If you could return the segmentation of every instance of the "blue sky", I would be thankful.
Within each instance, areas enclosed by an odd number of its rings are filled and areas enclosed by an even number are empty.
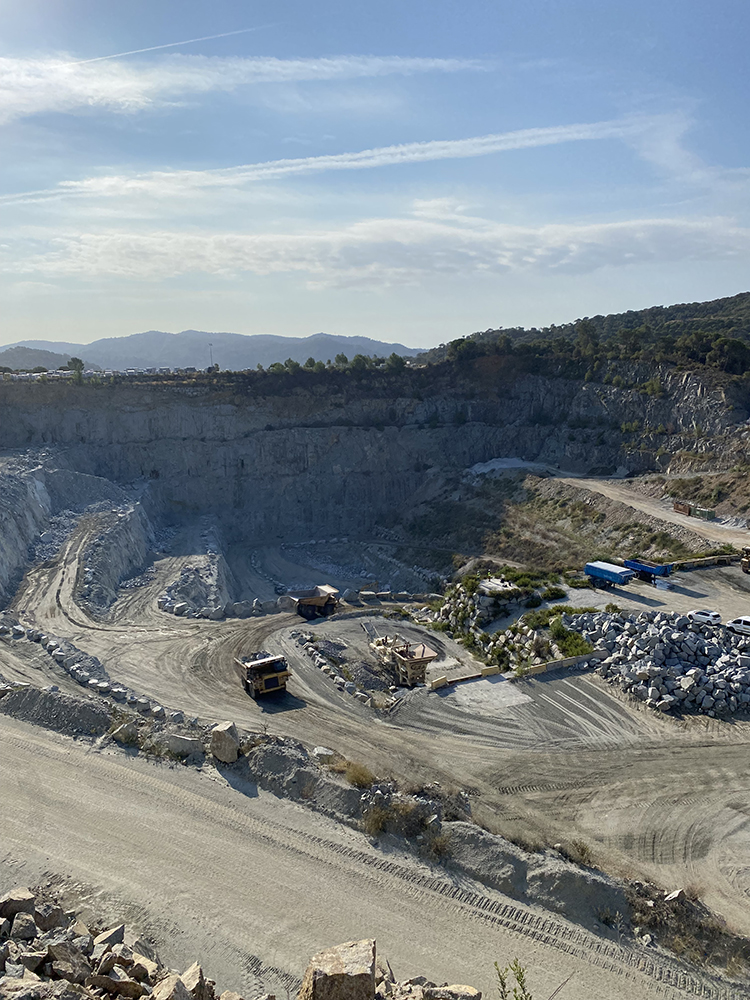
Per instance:
[[[428,346],[481,328],[561,322],[596,313],[730,295],[748,289],[750,247],[747,41],[750,31],[747,2],[694,0],[586,0],[347,2],[133,2],[107,5],[89,0],[0,0],[0,345],[27,338],[87,341],[152,329],[198,329],[302,336],[321,331]]]

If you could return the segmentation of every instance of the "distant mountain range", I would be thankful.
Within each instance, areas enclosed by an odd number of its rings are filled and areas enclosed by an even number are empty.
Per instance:
[[[107,369],[125,370],[129,368],[184,367],[206,368],[213,360],[221,369],[240,370],[292,359],[303,364],[309,357],[322,361],[333,360],[338,353],[345,353],[350,360],[356,354],[387,356],[394,352],[405,357],[418,355],[421,351],[401,344],[383,342],[364,337],[351,337],[331,335],[321,333],[304,338],[297,338],[272,335],[246,335],[188,330],[176,334],[152,331],[122,337],[101,339],[88,344],[27,340],[21,341],[0,352],[0,365],[12,368],[30,368],[41,365],[57,368],[73,356],[81,358],[89,365]]]
[[[59,368],[69,361],[71,354],[60,354],[47,350],[33,349],[22,346],[16,346],[5,350],[0,350],[0,367],[5,367],[13,370],[22,369],[30,370],[37,367],[43,367],[49,370]]]

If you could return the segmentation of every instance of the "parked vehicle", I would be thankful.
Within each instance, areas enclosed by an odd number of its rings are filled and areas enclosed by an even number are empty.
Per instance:
[[[743,572],[750,575],[750,547],[742,547],[742,553],[740,563],[740,567]]]
[[[639,578],[647,582],[651,582],[654,577],[668,577],[672,572],[674,568],[674,564],[658,564],[645,559],[625,559],[624,566],[635,571]]]
[[[750,617],[746,616],[742,616],[731,620],[726,623],[726,628],[735,634],[750,635]]]
[[[602,561],[594,561],[585,565],[584,571],[591,579],[595,586],[606,587],[610,587],[616,584],[623,585],[628,583],[635,575],[634,571],[612,564]]]
[[[689,612],[687,616],[691,621],[701,624],[716,625],[721,624],[721,616],[719,612],[705,609],[696,609]]]

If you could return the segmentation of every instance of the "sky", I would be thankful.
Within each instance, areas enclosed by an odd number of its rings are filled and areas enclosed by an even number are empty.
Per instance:
[[[83,0],[0,0],[0,345],[28,339],[84,342],[153,329],[226,331],[304,336],[323,331],[427,347],[482,329],[567,322],[583,316],[731,295],[750,289],[750,138],[748,128],[750,7],[745,0],[420,0],[273,0],[154,0],[112,4]]]

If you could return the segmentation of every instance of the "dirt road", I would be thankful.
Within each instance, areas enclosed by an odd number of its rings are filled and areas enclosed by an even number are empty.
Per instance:
[[[308,956],[327,944],[372,935],[401,978],[426,973],[438,981],[470,982],[490,995],[494,991],[492,962],[520,955],[530,969],[535,990],[546,996],[568,975],[575,974],[575,995],[611,1000],[625,996],[671,1000],[690,995],[726,1000],[746,994],[684,972],[641,947],[631,950],[517,904],[463,877],[459,881],[409,856],[377,850],[360,834],[250,787],[239,790],[190,768],[154,764],[121,753],[97,752],[87,745],[5,718],[0,725],[0,759],[14,763],[2,771],[0,888],[60,872],[99,913],[133,923],[163,942],[163,960],[181,969],[197,958],[220,985],[250,996],[269,989],[281,997],[295,992]]]
[[[741,932],[750,933],[747,878],[750,832],[743,803],[750,799],[750,774],[747,767],[750,727],[747,722],[721,723],[700,718],[683,724],[628,705],[593,677],[569,675],[525,682],[516,689],[522,698],[508,699],[502,688],[486,680],[442,695],[414,692],[395,716],[383,719],[340,691],[288,642],[288,632],[301,624],[290,614],[223,623],[175,618],[157,611],[156,599],[167,581],[179,574],[182,557],[160,559],[153,584],[127,593],[118,601],[109,622],[92,621],[72,600],[79,553],[86,546],[85,524],[54,563],[30,571],[15,601],[24,618],[100,657],[112,676],[161,703],[214,722],[229,718],[250,730],[267,726],[270,732],[328,745],[384,774],[392,773],[408,782],[441,781],[444,785],[471,789],[474,815],[494,831],[543,843],[582,837],[590,844],[596,861],[610,871],[651,878],[668,887],[691,883],[702,886],[703,898]],[[256,704],[242,692],[231,665],[236,654],[276,643],[292,656],[294,674],[286,700]],[[0,640],[0,671],[39,685],[52,682],[81,691],[36,645]]]
[[[610,480],[571,478],[561,478],[560,481],[577,488],[590,490],[662,520],[689,528],[706,539],[719,544],[730,544],[739,548],[750,544],[750,532],[718,523],[704,521],[699,518],[683,515],[673,510],[671,504],[638,494],[622,480]]]

